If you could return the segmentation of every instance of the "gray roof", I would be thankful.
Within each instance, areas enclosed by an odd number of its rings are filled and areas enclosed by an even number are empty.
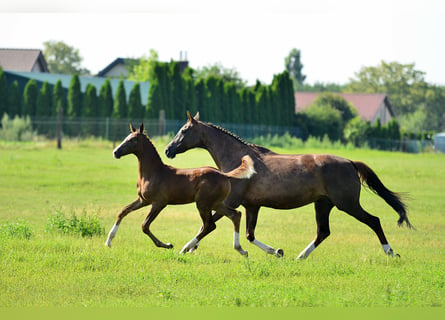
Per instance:
[[[62,85],[62,87],[68,90],[73,75],[57,74],[48,73],[26,72],[19,72],[5,71],[8,73],[15,76],[29,79],[33,79],[42,83],[47,81],[50,85],[55,85],[60,78]],[[95,86],[98,94],[101,87],[105,82],[107,78],[90,76],[79,76],[79,79],[81,87],[81,91],[85,93],[87,85],[91,84]],[[141,101],[142,105],[146,105],[148,100],[149,82],[139,82],[140,87]],[[130,93],[133,87],[137,81],[123,80],[125,90],[128,101]],[[115,96],[118,85],[121,80],[117,79],[109,78],[113,96]]]
[[[0,66],[3,70],[16,71],[26,71],[30,72],[35,70],[36,64],[38,67],[40,72],[49,72],[47,64],[40,49],[0,49]]]

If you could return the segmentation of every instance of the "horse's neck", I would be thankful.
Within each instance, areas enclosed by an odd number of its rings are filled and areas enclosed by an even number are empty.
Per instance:
[[[250,153],[250,147],[238,140],[234,137],[216,128],[208,127],[205,135],[204,142],[206,148],[215,162],[218,168],[225,172],[233,169],[239,166],[242,157],[245,155]]]
[[[154,146],[147,140],[144,140],[142,150],[136,155],[139,161],[139,177],[150,178],[157,173],[160,172],[165,165],[162,161]]]

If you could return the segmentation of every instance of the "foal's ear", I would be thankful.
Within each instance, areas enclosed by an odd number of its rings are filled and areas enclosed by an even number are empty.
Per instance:
[[[144,125],[142,122],[139,129],[140,134],[141,133],[145,132],[144,131]]]
[[[195,120],[198,121],[199,121],[200,116],[199,111],[198,111],[194,117]]]
[[[136,131],[136,130],[133,125],[134,124],[130,123],[130,132],[132,133]]]

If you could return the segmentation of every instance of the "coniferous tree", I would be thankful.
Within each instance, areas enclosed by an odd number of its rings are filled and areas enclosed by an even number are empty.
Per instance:
[[[132,120],[142,120],[144,116],[144,111],[143,106],[141,102],[140,86],[137,82],[133,87],[130,93],[128,107],[128,117]]]
[[[67,112],[67,107],[65,95],[64,90],[62,86],[61,80],[59,79],[54,86],[53,89],[52,109],[51,114],[53,116],[57,116],[60,109],[62,108],[64,114],[68,113]]]
[[[171,80],[172,98],[173,116],[172,114],[173,119],[181,119],[184,115],[186,111],[186,104],[185,106],[186,98],[186,86],[185,81],[181,74],[180,69],[179,63],[175,62],[171,62],[169,71]]]
[[[23,98],[23,103],[22,116],[35,116],[36,112],[36,108],[38,92],[38,87],[36,82],[33,78],[27,82],[27,83],[24,89]]]
[[[21,111],[21,101],[22,101],[19,89],[18,82],[14,81],[9,88],[9,94],[8,107],[6,111],[7,113],[11,118],[16,115],[20,115]]]
[[[8,107],[8,87],[6,79],[6,76],[1,68],[0,69],[0,117],[3,117],[3,113],[7,113]]]
[[[197,102],[197,98],[196,94],[194,81],[193,76],[193,70],[190,68],[186,68],[184,71],[183,76],[185,83],[186,93],[184,107],[185,105],[185,111],[190,111],[194,116],[198,110]],[[179,119],[181,119],[185,117],[185,113],[181,115],[180,115]]]
[[[38,94],[37,102],[36,107],[36,116],[50,116],[51,114],[52,106],[51,88],[48,82],[44,82]]]
[[[126,94],[124,85],[123,80],[121,80],[118,85],[118,87],[116,91],[116,95],[114,103],[113,117],[116,118],[125,119],[128,115],[128,106],[126,100]]]
[[[97,96],[96,87],[93,85],[89,83],[90,84],[87,84],[86,90],[83,101],[82,113],[82,117],[97,117],[98,115],[98,109]]]
[[[111,86],[110,82],[111,81],[107,78],[105,82],[101,87],[99,96],[100,100],[99,104],[100,106],[100,110],[99,115],[103,117],[111,117],[113,112],[113,107],[114,103]]]
[[[72,78],[70,84],[68,91],[68,100],[67,98],[68,106],[67,115],[71,118],[80,117],[81,115],[82,101],[82,96],[79,77],[76,73]]]

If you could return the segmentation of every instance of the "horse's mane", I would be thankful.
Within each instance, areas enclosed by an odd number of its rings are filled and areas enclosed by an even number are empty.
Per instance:
[[[242,144],[253,149],[255,151],[261,154],[270,153],[274,153],[270,149],[254,144],[246,142],[245,140],[228,130],[218,125],[212,123],[206,122],[207,125],[222,132],[223,133],[230,136]]]

